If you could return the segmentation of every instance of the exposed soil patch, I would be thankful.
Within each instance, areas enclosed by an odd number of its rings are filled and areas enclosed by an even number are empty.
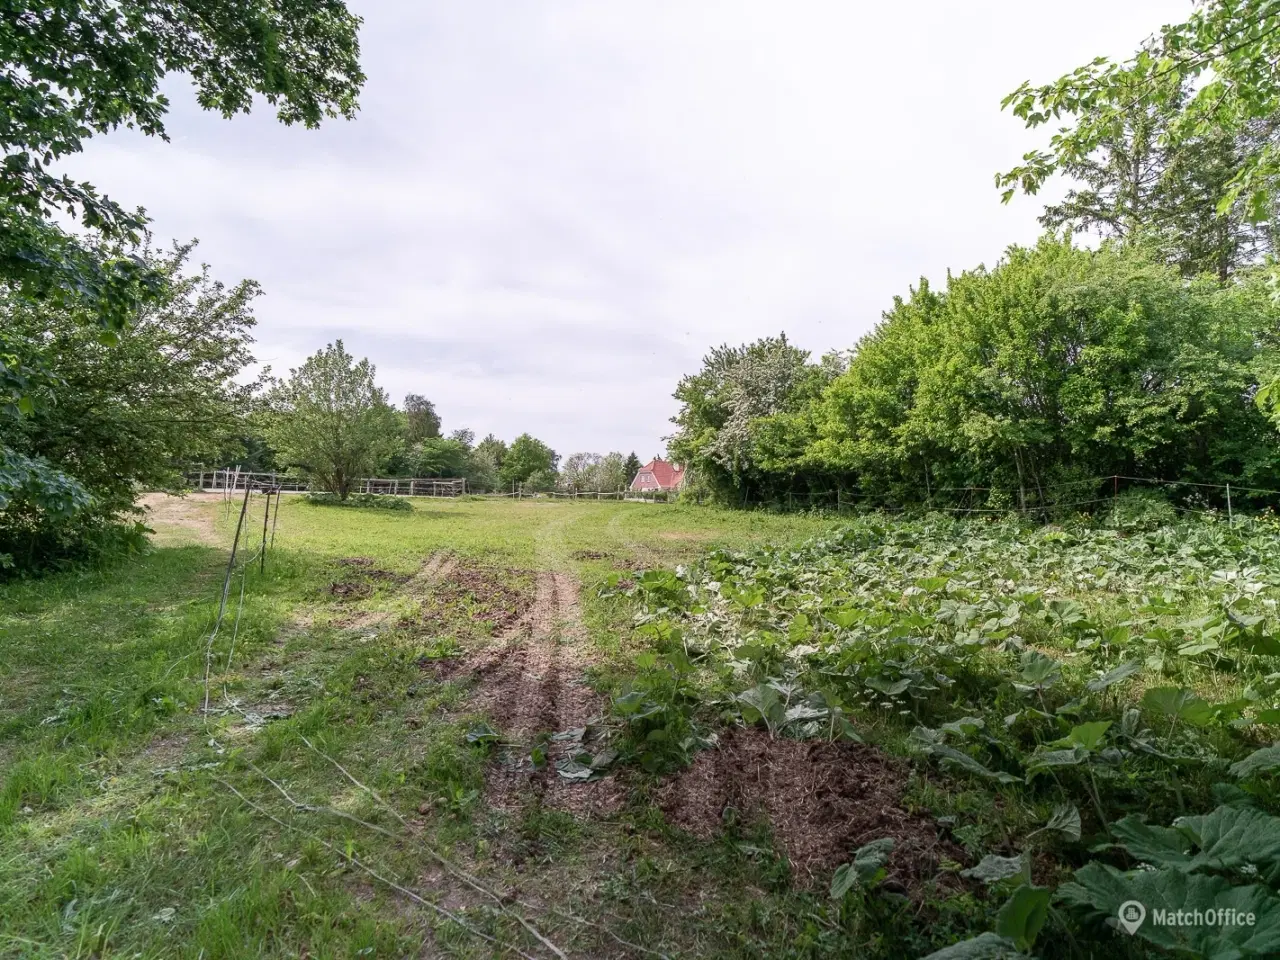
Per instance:
[[[440,561],[429,574],[430,563],[419,576],[418,581],[433,581],[431,590],[424,599],[416,625],[430,629],[444,629],[464,616],[477,625],[488,624],[487,633],[500,635],[527,616],[532,603],[528,586],[530,576],[526,571],[462,566],[451,558]]]
[[[410,576],[374,567],[372,558],[364,557],[353,557],[337,560],[337,565],[348,568],[348,573],[343,579],[332,582],[328,589],[329,594],[343,601],[364,599],[372,595],[375,589],[375,584],[382,583],[402,585],[411,580]]]
[[[539,572],[533,605],[500,637],[501,645],[482,652],[469,665],[469,674],[478,681],[473,703],[492,717],[504,735],[530,736],[540,732],[555,732],[586,725],[599,710],[598,698],[580,677],[585,662],[574,642],[581,628],[577,621],[577,582],[567,575]]]
[[[961,849],[941,837],[941,827],[930,819],[904,810],[901,800],[908,767],[873,748],[858,744],[771,739],[762,731],[733,729],[723,734],[719,748],[700,753],[691,767],[660,786],[657,800],[670,822],[698,836],[710,839],[723,829],[725,809],[733,808],[741,819],[766,816],[780,848],[786,855],[799,882],[825,881],[836,866],[850,860],[857,847],[884,836],[895,839],[886,882],[912,892],[938,877],[942,859],[963,860]]]
[[[329,594],[341,600],[357,600],[366,598],[372,595],[373,589],[371,584],[358,581],[333,581],[328,588]]]
[[[592,550],[577,550],[572,555],[573,559],[580,560],[600,560],[609,558],[610,554],[603,552]]]
[[[214,513],[202,505],[223,502],[222,494],[194,493],[182,497],[155,492],[143,494],[137,502],[145,511],[145,523],[155,529],[161,541],[176,542],[180,540],[194,540],[199,543],[227,548],[230,544],[214,530]]]

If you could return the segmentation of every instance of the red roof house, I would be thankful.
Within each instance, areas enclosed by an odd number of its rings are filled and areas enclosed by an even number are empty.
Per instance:
[[[684,479],[685,467],[656,458],[640,468],[630,486],[632,491],[668,491],[678,489]]]

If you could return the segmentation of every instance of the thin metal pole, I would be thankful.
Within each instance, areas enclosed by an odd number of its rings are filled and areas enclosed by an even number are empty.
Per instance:
[[[265,565],[267,545],[268,529],[268,522],[271,512],[271,498],[272,492],[269,487],[266,493],[264,515],[262,530],[262,545],[260,553],[260,573],[265,574]]]
[[[276,508],[272,522],[270,542],[270,546],[273,550],[276,527],[280,510],[280,505],[281,487],[276,487]]]
[[[246,485],[245,493],[242,504],[242,508],[235,533],[233,544],[224,581],[224,587],[221,598],[216,623],[220,624],[225,612],[228,596],[232,571],[238,548],[239,540],[246,516],[249,496],[249,489]]]
[[[1230,483],[1226,484],[1226,494],[1229,522],[1229,527],[1233,527],[1233,518]]]

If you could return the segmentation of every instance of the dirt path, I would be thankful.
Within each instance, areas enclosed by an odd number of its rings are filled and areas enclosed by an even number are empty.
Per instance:
[[[586,683],[585,671],[592,661],[588,633],[581,619],[580,584],[569,568],[563,534],[566,519],[551,520],[540,532],[536,553],[537,572],[532,603],[494,638],[492,645],[470,657],[463,670],[474,682],[471,705],[487,714],[506,744],[488,770],[485,800],[492,807],[513,812],[535,802],[580,815],[600,816],[619,809],[625,798],[626,788],[612,776],[587,782],[567,780],[557,774],[556,764],[589,747],[587,728],[606,711],[606,701]],[[537,744],[545,753],[547,763],[536,769],[530,756]]]
[[[581,677],[587,659],[580,645],[585,636],[578,615],[578,582],[567,573],[542,571],[538,575],[534,602],[521,618],[499,636],[497,645],[484,653],[472,669],[478,683],[476,703],[491,716],[506,736],[530,737],[543,732],[554,733],[586,725],[599,710],[598,698]]]
[[[214,526],[215,511],[209,508],[209,504],[221,504],[223,500],[222,494],[194,493],[182,497],[154,492],[145,494],[139,499],[139,505],[145,509],[145,523],[156,531],[156,540],[161,544],[179,544],[193,541],[212,546],[228,547],[223,538],[218,534]]]

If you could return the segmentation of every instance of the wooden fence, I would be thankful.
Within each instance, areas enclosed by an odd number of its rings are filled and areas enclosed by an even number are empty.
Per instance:
[[[202,491],[233,492],[250,486],[275,488],[288,492],[304,492],[310,489],[306,480],[270,473],[257,473],[231,469],[194,472],[186,476],[193,488]],[[357,492],[402,496],[455,497],[467,494],[465,478],[367,478],[357,482]]]
[[[305,480],[284,475],[228,469],[187,473],[187,479],[194,489],[229,494],[249,487],[277,489],[286,492],[306,492],[310,487]],[[444,498],[468,495],[467,482],[462,478],[366,478],[357,482],[354,492],[400,496]],[[676,501],[677,494],[673,491],[555,491],[536,493],[516,484],[511,491],[496,491],[487,496],[521,498],[544,497],[558,499],[667,503]]]

